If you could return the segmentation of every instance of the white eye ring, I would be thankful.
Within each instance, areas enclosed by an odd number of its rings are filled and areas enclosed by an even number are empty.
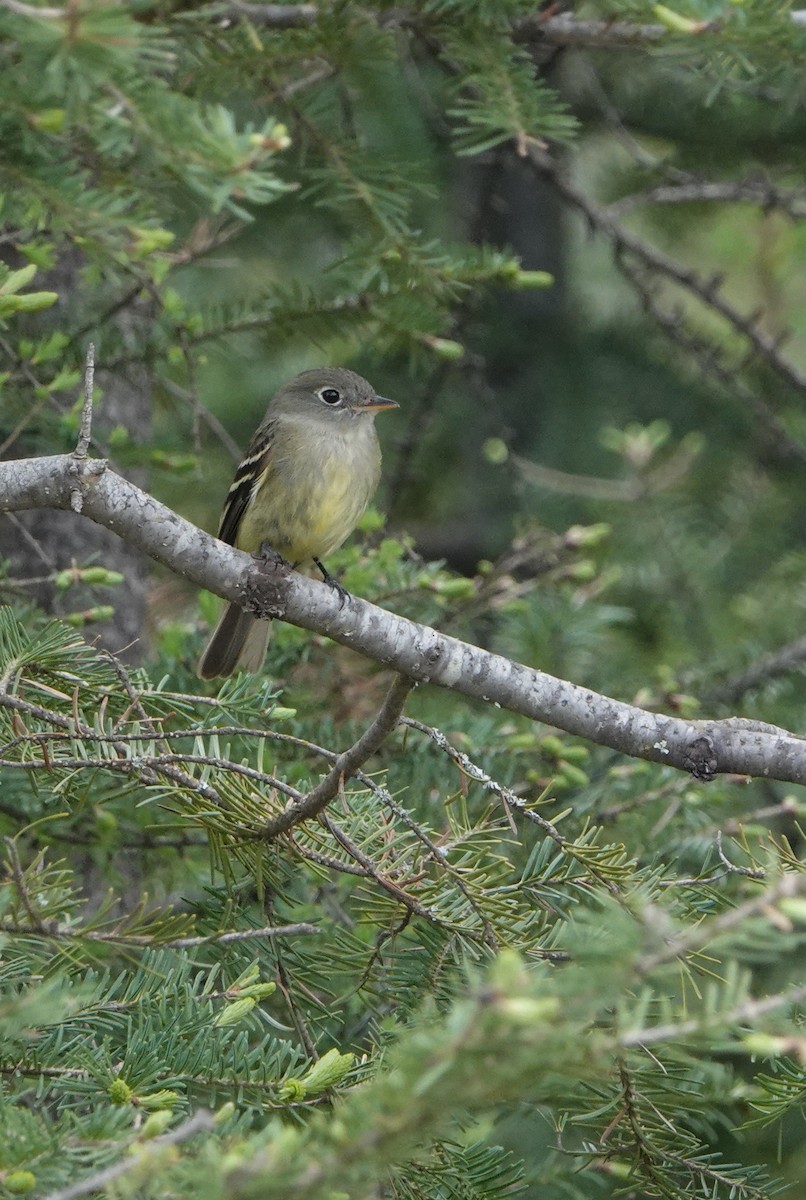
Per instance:
[[[335,387],[325,387],[318,390],[317,394],[322,402],[331,407],[341,404],[342,400],[341,394]]]

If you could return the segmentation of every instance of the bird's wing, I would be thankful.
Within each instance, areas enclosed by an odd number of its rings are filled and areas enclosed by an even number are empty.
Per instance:
[[[275,436],[276,424],[272,421],[260,428],[255,436],[237,470],[225,502],[218,533],[219,539],[235,546],[238,531],[242,517],[251,499],[255,488],[268,467],[271,451]]]

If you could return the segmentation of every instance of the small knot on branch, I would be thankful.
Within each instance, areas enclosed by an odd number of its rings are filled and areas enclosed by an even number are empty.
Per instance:
[[[713,741],[708,735],[702,735],[694,740],[688,745],[683,765],[686,770],[697,780],[701,782],[710,782],[715,778],[718,766],[718,761]]]

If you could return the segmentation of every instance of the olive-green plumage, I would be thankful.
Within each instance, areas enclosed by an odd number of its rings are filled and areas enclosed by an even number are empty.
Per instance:
[[[343,368],[321,368],[302,373],[278,390],[239,467],[225,503],[218,536],[235,547],[256,554],[265,543],[294,565],[324,558],[344,542],[355,527],[376,488],[380,475],[381,453],[374,425],[375,413],[398,405],[377,395],[371,385],[358,374]],[[204,679],[231,674],[237,667],[255,673],[263,666],[270,622],[256,619],[231,603],[225,610],[201,658],[197,672]]]

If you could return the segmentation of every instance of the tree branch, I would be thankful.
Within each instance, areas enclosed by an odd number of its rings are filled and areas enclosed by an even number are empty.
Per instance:
[[[560,46],[637,49],[645,49],[670,37],[670,30],[662,24],[642,24],[614,21],[578,20],[570,13],[562,13],[551,16],[542,16],[538,13],[517,19],[512,26],[513,41],[526,43],[545,42]]]
[[[397,726],[406,700],[416,683],[413,679],[398,675],[393,682],[379,712],[360,738],[346,751],[337,757],[329,773],[298,803],[290,805],[282,813],[268,821],[261,832],[265,837],[270,838],[319,813],[336,797],[345,780],[355,774],[361,767],[380,747],[385,739]]]
[[[722,773],[736,773],[795,783],[806,783],[806,740],[774,726],[733,718],[721,721],[693,721],[644,710],[506,659],[353,597],[342,607],[332,588],[282,567],[256,560],[203,532],[97,461],[89,460],[78,468],[73,454],[0,463],[0,512],[34,508],[69,509],[75,486],[81,487],[83,515],[110,529],[176,573],[259,616],[273,616],[329,637],[416,681],[433,684],[499,706],[625,754],[689,771],[703,781]]]
[[[725,680],[708,691],[708,699],[717,703],[734,703],[748,692],[757,689],[770,680],[775,679],[794,671],[803,671],[806,660],[806,637],[801,637],[775,651],[767,653],[743,670]]]
[[[631,194],[609,205],[608,210],[611,217],[620,219],[644,205],[702,203],[733,203],[744,202],[754,204],[766,212],[776,210],[783,211],[793,220],[800,220],[806,217],[806,194],[801,190],[779,188],[765,179],[749,179],[734,181],[718,181],[690,178],[684,181],[659,185],[644,191]]]
[[[258,4],[242,2],[234,0],[228,13],[223,14],[233,19],[245,19],[254,25],[276,29],[302,28],[313,25],[319,17],[318,5],[312,3],[294,4]]]
[[[747,341],[752,349],[781,380],[806,396],[806,375],[779,353],[780,339],[770,336],[758,327],[756,313],[746,316],[737,310],[720,292],[721,280],[719,276],[706,279],[661,252],[621,225],[608,209],[601,207],[565,177],[556,161],[547,153],[534,145],[528,147],[528,157],[538,172],[549,180],[560,195],[585,216],[591,227],[609,240],[617,252],[631,255],[652,271],[676,284],[718,314]]]
[[[142,1171],[144,1154],[152,1158],[157,1156],[162,1148],[179,1145],[202,1131],[209,1132],[215,1128],[214,1115],[206,1110],[200,1110],[169,1133],[142,1144],[140,1154],[125,1156],[116,1163],[94,1174],[85,1177],[74,1184],[49,1194],[44,1200],[75,1200],[79,1197],[104,1190],[106,1186],[134,1169]]]

